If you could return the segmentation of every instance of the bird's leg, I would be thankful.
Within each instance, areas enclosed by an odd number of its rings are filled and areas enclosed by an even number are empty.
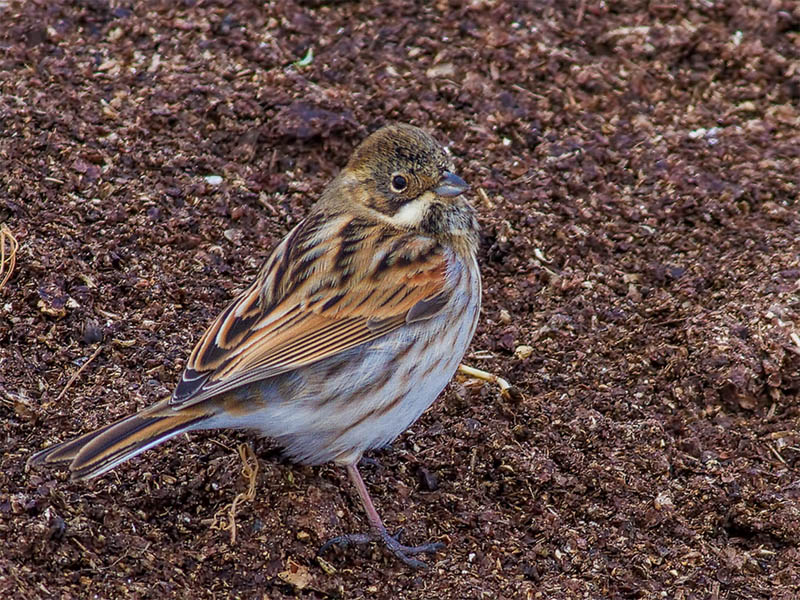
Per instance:
[[[506,380],[492,373],[462,364],[458,366],[458,372],[469,377],[482,380],[499,386],[501,394],[505,399],[509,399],[517,397],[521,397],[520,393],[517,388],[508,383]]]
[[[418,546],[404,546],[399,540],[402,530],[398,531],[394,536],[388,533],[372,501],[368,491],[355,463],[346,466],[348,473],[355,486],[367,514],[372,531],[371,533],[356,534],[348,534],[336,537],[328,541],[319,549],[318,554],[322,554],[334,545],[364,544],[373,541],[382,541],[385,545],[396,557],[409,566],[416,568],[422,568],[427,565],[422,561],[412,558],[413,555],[421,553],[433,553],[443,548],[444,544],[438,542],[428,543]]]

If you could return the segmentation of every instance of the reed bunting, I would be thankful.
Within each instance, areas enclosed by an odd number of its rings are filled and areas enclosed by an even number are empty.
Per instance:
[[[186,431],[223,428],[252,430],[277,440],[291,460],[310,465],[332,462],[345,466],[364,504],[372,533],[339,536],[323,546],[380,540],[398,558],[412,567],[425,565],[412,556],[441,549],[439,542],[407,547],[386,531],[356,466],[365,451],[387,445],[414,422],[439,395],[456,370],[475,331],[480,306],[481,284],[476,258],[478,227],[473,209],[463,195],[469,186],[454,173],[450,156],[432,136],[413,126],[399,124],[378,129],[357,147],[346,166],[325,189],[307,217],[292,230],[273,251],[254,282],[218,316],[198,342],[171,397],[126,418],[75,439],[46,448],[30,458],[29,465],[67,462],[74,479],[94,478],[142,452]]]

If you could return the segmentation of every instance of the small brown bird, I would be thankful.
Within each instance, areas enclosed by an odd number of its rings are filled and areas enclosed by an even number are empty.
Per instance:
[[[323,546],[382,540],[388,549],[409,566],[425,565],[411,556],[441,549],[439,542],[407,547],[386,531],[356,466],[365,451],[389,444],[430,406],[454,374],[475,331],[480,305],[481,284],[476,258],[478,227],[473,209],[462,195],[469,186],[453,172],[450,156],[434,138],[416,127],[399,124],[381,128],[357,147],[343,171],[326,187],[316,205],[273,251],[254,282],[218,316],[194,348],[173,396],[136,414],[69,441],[46,448],[31,457],[29,465],[67,462],[74,479],[94,478],[146,450],[186,431],[221,428],[248,429],[276,439],[294,462],[313,465],[328,462],[345,465],[367,512],[372,532],[337,537]]]

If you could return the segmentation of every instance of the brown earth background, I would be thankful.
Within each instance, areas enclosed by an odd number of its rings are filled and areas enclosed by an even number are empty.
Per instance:
[[[800,222],[796,200],[800,171],[800,4],[789,1],[717,1],[368,2],[36,2],[0,2],[0,220],[19,243],[13,275],[0,294],[0,598],[547,598],[794,599],[800,597]],[[315,549],[330,536],[365,527],[362,509],[341,469],[289,466],[269,442],[219,431],[182,437],[90,483],[69,483],[63,470],[24,471],[30,453],[139,409],[169,393],[202,329],[253,276],[275,243],[302,217],[363,136],[390,120],[416,123],[449,144],[481,215],[484,307],[468,363],[504,375],[523,395],[507,401],[489,384],[457,380],[419,422],[362,470],[388,526],[405,528],[406,541],[444,540],[427,571],[413,572],[372,545],[315,559]],[[251,440],[259,460],[253,498],[236,447]],[[228,507],[238,495],[236,540],[231,542]]]

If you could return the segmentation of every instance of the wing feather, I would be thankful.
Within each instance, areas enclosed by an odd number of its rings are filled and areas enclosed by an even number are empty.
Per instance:
[[[411,232],[387,235],[389,225],[356,217],[320,218],[308,218],[296,227],[275,250],[252,285],[219,315],[196,345],[170,402],[176,408],[187,407],[227,391],[311,364],[382,336],[408,323],[432,317],[447,304],[452,289],[450,272],[456,263],[454,252],[431,239]]]

